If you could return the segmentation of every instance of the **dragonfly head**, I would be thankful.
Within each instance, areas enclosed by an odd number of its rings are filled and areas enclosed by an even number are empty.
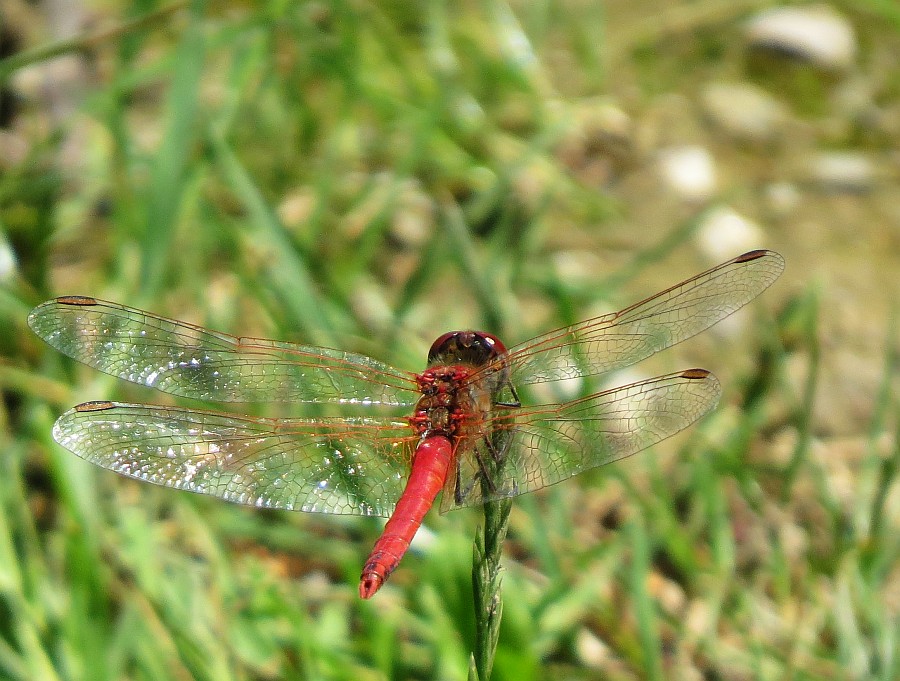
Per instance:
[[[507,352],[505,345],[495,336],[486,332],[474,331],[457,331],[445,333],[436,339],[428,353],[428,367],[440,364],[449,364],[462,363],[474,366],[482,366]]]

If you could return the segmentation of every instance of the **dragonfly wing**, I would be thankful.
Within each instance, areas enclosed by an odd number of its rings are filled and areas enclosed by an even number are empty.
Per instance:
[[[127,476],[156,484],[222,498],[228,501],[260,507],[339,514],[389,516],[406,484],[415,438],[405,422],[376,419],[265,419],[214,412],[148,405],[101,402],[78,405],[58,418],[52,433],[57,442],[85,460]]]
[[[515,386],[600,374],[630,365],[701,332],[750,302],[775,281],[784,270],[784,259],[774,251],[753,251],[733,259],[619,312],[592,319],[545,334],[513,348],[498,361],[508,367],[510,383]],[[498,370],[494,365],[486,370]]]
[[[514,411],[494,419],[492,442],[483,439],[459,450],[459,483],[450,499],[444,499],[443,509],[478,504],[490,499],[512,497],[551,485],[587,470],[629,456],[665,439],[689,426],[715,407],[721,394],[720,384],[711,373],[701,369],[691,369],[609,390],[563,404],[538,407],[519,414]],[[489,481],[484,479],[483,470],[494,465]],[[502,456],[495,464],[488,457],[497,452]]]
[[[239,338],[170,319],[118,304],[79,296],[67,296],[48,301],[33,310],[27,321],[34,332],[59,351],[87,365],[120,378],[178,396],[223,402],[323,402],[401,405],[412,405],[417,401],[413,376],[366,356],[331,349],[252,338]]]

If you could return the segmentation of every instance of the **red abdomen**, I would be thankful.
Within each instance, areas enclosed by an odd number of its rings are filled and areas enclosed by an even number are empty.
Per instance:
[[[375,594],[390,574],[396,568],[409,546],[425,515],[432,505],[445,480],[453,452],[450,440],[442,435],[434,435],[422,441],[417,447],[408,483],[382,533],[372,550],[361,575],[360,596],[366,600]]]

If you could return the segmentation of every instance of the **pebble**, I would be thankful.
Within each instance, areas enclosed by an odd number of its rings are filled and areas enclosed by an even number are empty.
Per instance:
[[[391,236],[406,247],[419,247],[423,245],[430,239],[435,228],[435,214],[436,210],[433,201],[416,180],[408,180],[402,185],[394,213],[391,219],[390,230]]]
[[[586,627],[582,627],[577,633],[575,639],[575,646],[576,654],[583,664],[588,667],[599,669],[603,669],[609,664],[610,660],[613,656],[610,649],[605,642]]]
[[[21,164],[25,162],[28,156],[30,149],[29,143],[23,135],[7,130],[0,130],[0,169],[10,168]]]
[[[350,305],[356,317],[361,320],[367,329],[375,331],[382,331],[393,319],[392,309],[384,294],[383,288],[367,277],[363,277],[354,285],[350,299]]]
[[[810,163],[811,180],[822,190],[833,193],[862,193],[873,189],[876,177],[876,171],[874,165],[870,159],[862,153],[849,151],[836,151],[834,152],[822,152],[813,157]]]
[[[315,191],[310,187],[299,187],[288,193],[277,207],[277,213],[283,225],[291,229],[300,227],[308,221],[316,209],[317,201]]]
[[[820,5],[801,7],[781,7],[763,11],[750,20],[746,26],[746,34],[751,47],[772,50],[815,65],[823,69],[843,71],[851,67],[857,57],[858,47],[853,27],[845,18],[829,7]]]
[[[661,149],[658,155],[659,168],[663,180],[686,201],[695,202],[702,202],[710,199],[716,189],[716,175],[714,159],[708,150],[701,146],[690,145]]]
[[[618,167],[629,164],[634,152],[634,125],[632,119],[621,107],[604,98],[591,97],[577,102],[571,109],[567,117],[558,116],[560,129],[564,130],[557,148],[557,154],[564,165],[576,173],[580,180],[591,186],[604,186],[618,171]]]
[[[631,117],[616,103],[606,98],[592,97],[579,101],[573,108],[573,115],[577,129],[583,136],[586,146],[594,148],[604,148],[614,144],[630,146],[634,126]]]
[[[0,232],[0,282],[7,283],[11,283],[17,272],[17,259],[14,251],[2,232]]]
[[[743,216],[733,209],[726,206],[720,206],[709,211],[703,219],[697,233],[697,237],[701,251],[713,262],[718,262],[739,253],[758,248],[763,242],[763,233],[761,228],[754,222]]]
[[[603,269],[603,263],[601,259],[596,253],[586,250],[563,250],[555,253],[551,256],[551,262],[558,278],[568,286],[585,286],[596,280],[599,274]]]
[[[85,90],[84,77],[85,67],[83,58],[74,54],[69,54],[40,62],[33,63],[16,71],[11,78],[12,88],[17,95],[23,99],[41,104],[44,111],[49,112],[51,119],[55,122],[66,120],[76,111],[79,106]]]
[[[701,101],[707,117],[720,129],[734,139],[745,142],[768,142],[778,135],[786,118],[786,110],[783,104],[759,87],[745,83],[711,83],[705,87],[701,95]]]
[[[801,196],[800,192],[794,184],[784,181],[777,181],[765,186],[763,196],[765,205],[772,217],[780,219],[788,217],[800,204]]]

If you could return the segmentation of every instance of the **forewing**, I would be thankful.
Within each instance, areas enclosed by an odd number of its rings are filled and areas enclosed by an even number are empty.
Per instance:
[[[100,371],[178,396],[221,402],[317,402],[401,405],[412,405],[417,401],[413,376],[366,356],[331,349],[252,338],[238,338],[117,304],[79,296],[69,296],[47,301],[33,310],[27,321],[34,332],[59,351]]]
[[[784,269],[784,259],[773,251],[762,250],[746,253],[619,312],[588,320],[538,337],[514,347],[498,361],[508,367],[510,383],[515,386],[600,374],[630,365],[703,331],[750,302],[775,281]],[[490,366],[485,371],[496,371],[498,367]]]
[[[54,440],[85,460],[127,476],[160,485],[223,498],[228,501],[260,507],[339,514],[389,516],[404,488],[416,439],[405,422],[373,419],[276,420],[159,406],[105,402],[84,403],[60,416],[53,429]]]
[[[559,405],[548,405],[517,413],[515,409],[492,420],[493,440],[473,440],[459,449],[458,478],[455,494],[445,495],[443,508],[475,505],[490,499],[512,497],[551,485],[587,470],[631,455],[663,440],[687,427],[714,408],[720,396],[720,385],[713,375],[703,369],[690,369],[617,388]],[[482,471],[493,464],[495,469],[488,484],[483,478]],[[489,457],[495,455],[501,457],[494,464]]]

